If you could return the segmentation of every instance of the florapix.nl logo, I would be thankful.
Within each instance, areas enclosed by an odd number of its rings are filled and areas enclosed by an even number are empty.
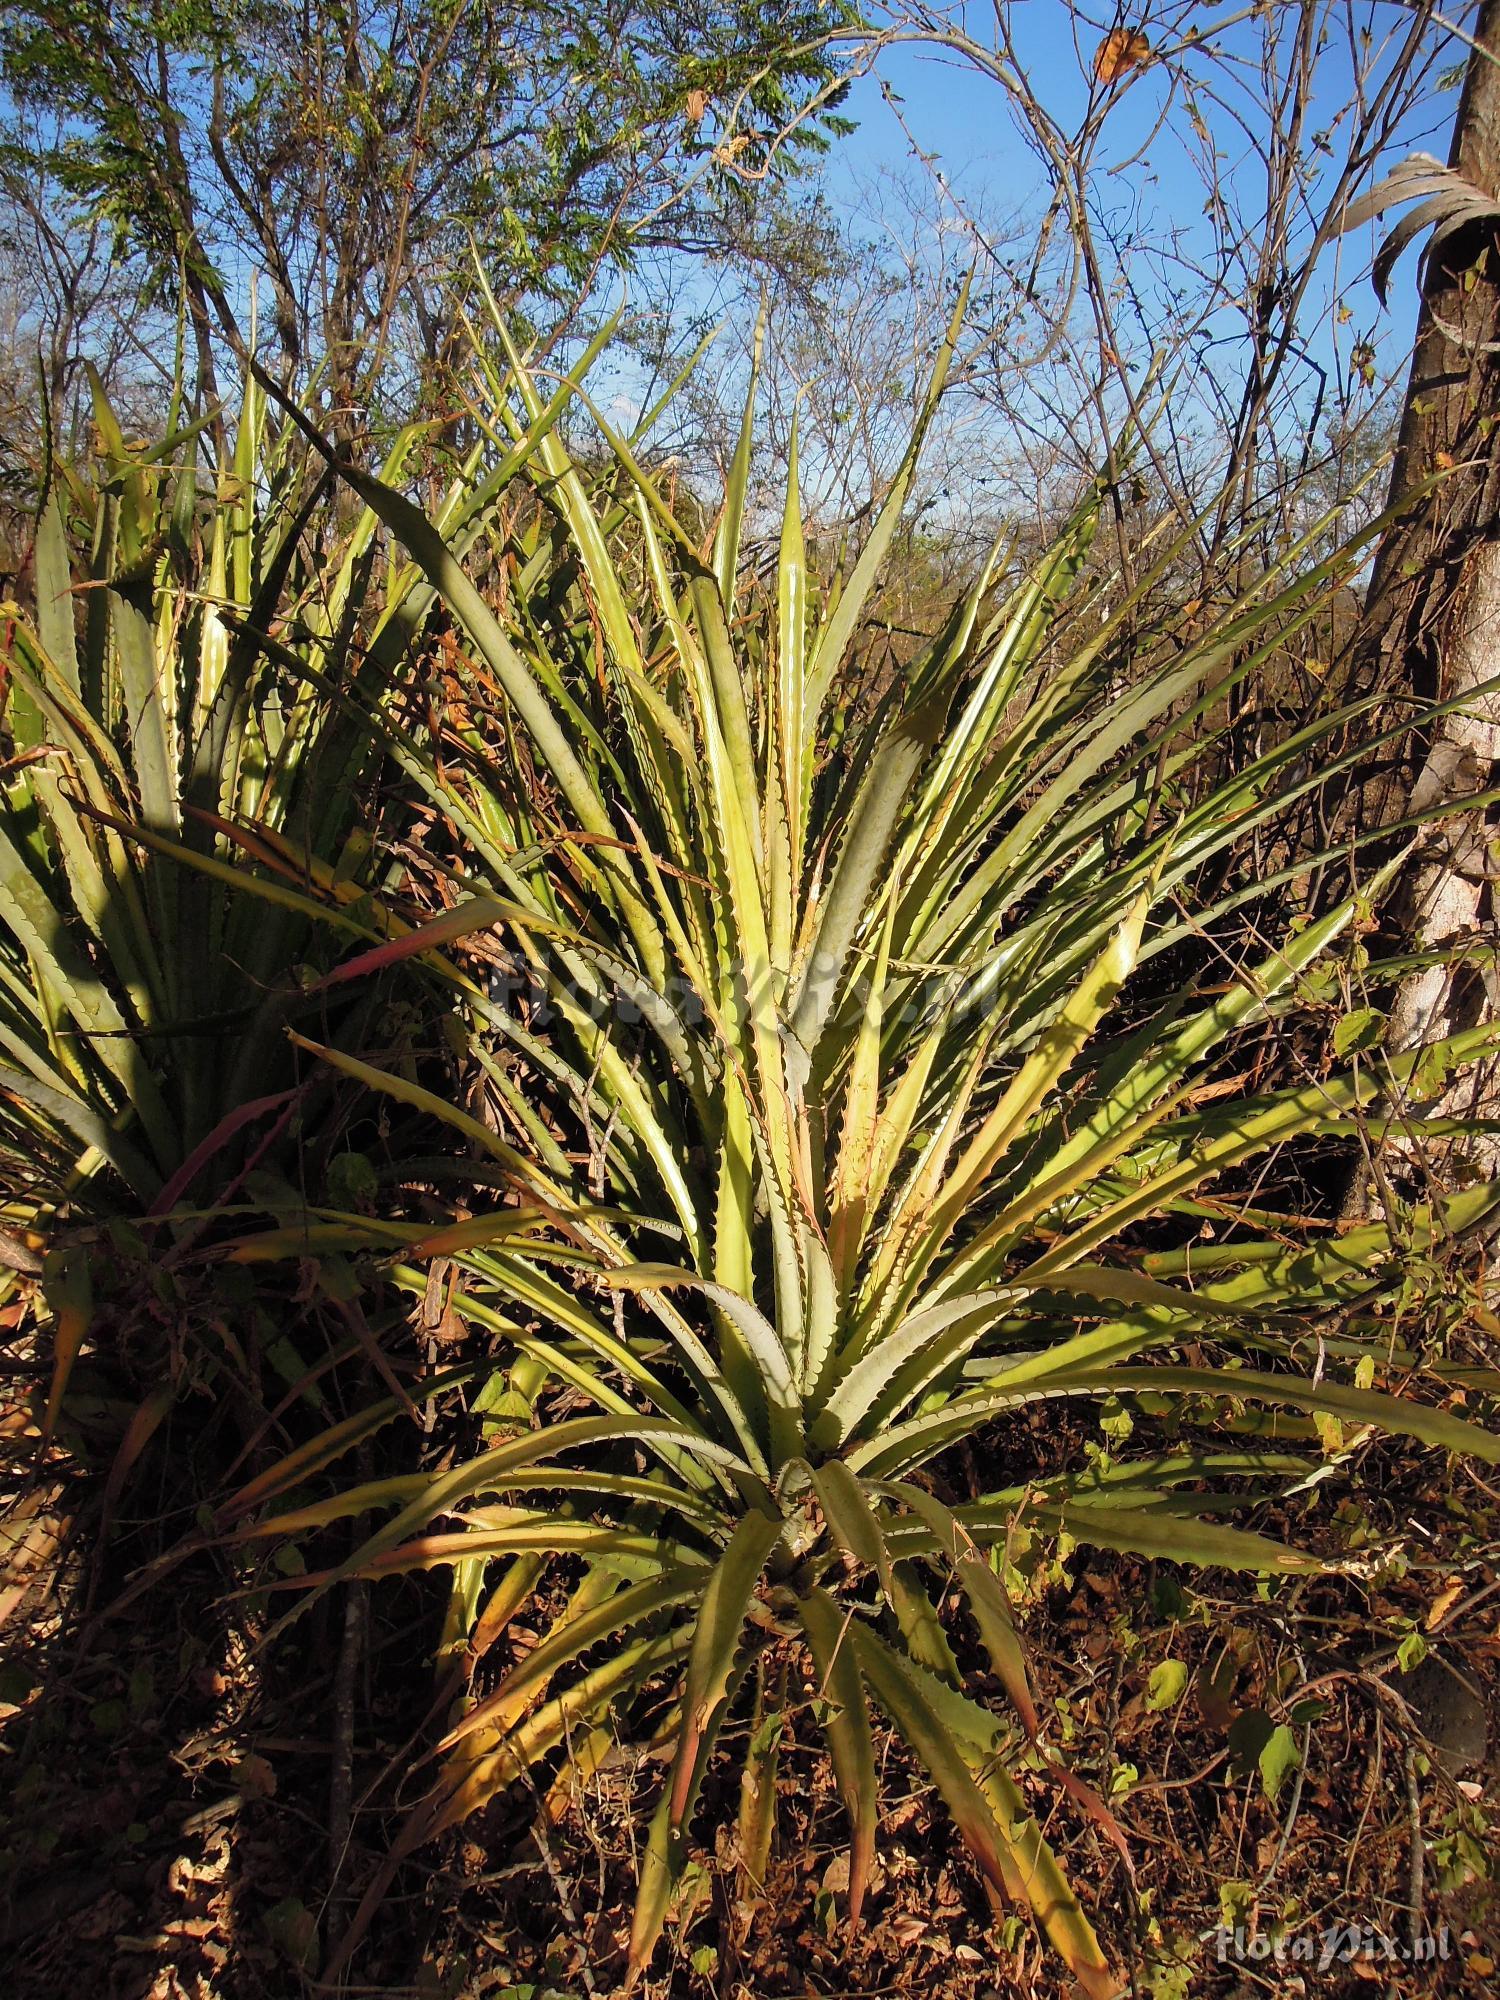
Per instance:
[[[1446,1925],[1405,1940],[1374,1925],[1350,1923],[1292,1932],[1251,1930],[1244,1926],[1220,1926],[1209,1935],[1217,1964],[1239,1963],[1305,1967],[1321,1972],[1358,1963],[1378,1967],[1446,1963],[1459,1955],[1459,1947]]]

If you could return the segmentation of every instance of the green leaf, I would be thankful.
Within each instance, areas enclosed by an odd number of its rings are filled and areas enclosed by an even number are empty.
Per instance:
[[[1146,1705],[1151,1712],[1160,1712],[1175,1706],[1182,1697],[1188,1684],[1189,1674],[1186,1664],[1176,1659],[1169,1659],[1160,1662],[1152,1668],[1148,1681]]]
[[[45,1260],[41,1288],[53,1320],[53,1363],[43,1424],[43,1441],[50,1441],[56,1428],[73,1370],[93,1320],[93,1289],[88,1244],[77,1243],[52,1251]]]
[[[1301,1757],[1294,1731],[1285,1724],[1276,1724],[1264,1710],[1255,1707],[1242,1713],[1231,1726],[1228,1738],[1234,1774],[1243,1778],[1257,1771],[1267,1801],[1274,1804],[1288,1775],[1300,1765]]]
[[[683,1716],[666,1791],[653,1824],[638,1892],[630,1942],[628,1982],[648,1963],[663,1926],[672,1890],[684,1861],[683,1832],[734,1683],[749,1606],[769,1556],[785,1529],[785,1521],[752,1510],[740,1520],[720,1561],[705,1586],[690,1653],[683,1699]]]
[[[1352,1012],[1342,1017],[1334,1027],[1333,1046],[1336,1056],[1342,1058],[1354,1053],[1362,1053],[1378,1047],[1383,1039],[1385,1028],[1385,1018],[1373,1008],[1364,1008]]]
[[[1419,1631],[1413,1630],[1405,1635],[1398,1644],[1396,1654],[1398,1667],[1403,1672],[1409,1672],[1427,1657],[1430,1649],[1425,1635]]]
[[[851,1624],[855,1614],[842,1616],[834,1600],[821,1590],[812,1589],[799,1601],[798,1613],[811,1648],[818,1677],[818,1694],[824,1706],[820,1719],[830,1750],[835,1778],[851,1827],[848,1919],[851,1933],[858,1927],[874,1855],[878,1812],[878,1782],[870,1722]]]
[[[979,1546],[958,1517],[933,1497],[914,1485],[898,1482],[885,1490],[912,1509],[930,1528],[967,1599],[992,1667],[1030,1737],[1039,1733],[1039,1720],[1030,1684],[1025,1652],[1008,1597],[987,1551]]]
[[[756,1663],[757,1697],[751,1736],[742,1770],[738,1827],[740,1861],[751,1883],[757,1887],[765,1885],[777,1819],[776,1785],[780,1747],[787,1721],[784,1705],[784,1668],[772,1678],[767,1677],[764,1659]]]
[[[1258,1754],[1257,1764],[1264,1793],[1269,1803],[1275,1804],[1286,1779],[1301,1764],[1301,1755],[1293,1729],[1282,1723],[1273,1729]]]
[[[835,1543],[852,1562],[874,1571],[888,1600],[895,1596],[891,1565],[881,1527],[859,1481],[842,1461],[835,1459],[811,1470],[812,1484]]]
[[[988,1880],[1001,1897],[1030,1904],[1088,2000],[1116,2000],[1121,1987],[1073,1893],[1013,1782],[996,1759],[984,1760],[984,1782],[977,1781],[964,1748],[952,1734],[916,1671],[867,1629],[857,1631],[860,1668],[883,1707],[934,1780],[960,1832]]]

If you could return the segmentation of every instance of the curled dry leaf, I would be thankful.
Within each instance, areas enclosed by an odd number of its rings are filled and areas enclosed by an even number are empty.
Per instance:
[[[1137,29],[1117,27],[1106,36],[1096,52],[1094,70],[1096,78],[1108,87],[1134,69],[1144,66],[1152,54],[1151,45],[1146,35]]]
[[[1439,1629],[1463,1593],[1465,1580],[1458,1577],[1445,1586],[1430,1606],[1424,1622],[1424,1629],[1430,1633]]]

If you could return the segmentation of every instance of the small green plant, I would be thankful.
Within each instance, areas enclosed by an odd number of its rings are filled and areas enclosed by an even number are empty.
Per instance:
[[[345,1562],[308,1582],[450,1566],[458,1626],[481,1652],[528,1603],[544,1636],[450,1727],[440,1780],[400,1833],[393,1862],[514,1784],[588,1772],[639,1716],[666,1708],[670,1765],[644,1858],[629,1956],[632,1977],[648,1966],[689,1855],[689,1826],[727,1716],[747,1715],[739,1849],[753,1869],[770,1849],[778,1710],[804,1674],[850,1826],[849,1921],[858,1923],[877,1845],[877,1713],[928,1772],[997,1900],[1032,1909],[1086,1994],[1120,1986],[1026,1796],[1028,1770],[1109,1824],[1107,1809],[1054,1759],[1033,1693],[1009,1556],[1023,1533],[1266,1577],[1320,1566],[1310,1550],[1216,1517],[1293,1491],[1320,1466],[1320,1423],[1374,1428],[1496,1461],[1500,1440],[1406,1389],[1413,1359],[1374,1319],[1409,1239],[1419,1249],[1492,1219],[1500,1191],[1488,1185],[1344,1235],[1310,1232],[1256,1206],[1252,1168],[1292,1140],[1347,1140],[1394,1101],[1420,1128],[1420,1054],[1361,1057],[1268,1090],[1211,1088],[1238,1046],[1303,1007],[1301,981],[1338,952],[1370,885],[1266,940],[1232,918],[1252,896],[1263,914],[1309,856],[1248,885],[1227,863],[1296,796],[1369,747],[1359,710],[1322,714],[1236,767],[1215,718],[1362,559],[1355,549],[1313,566],[1301,551],[1182,640],[1145,617],[1177,551],[1165,541],[1148,576],[1060,622],[1091,545],[1099,496],[1087,499],[1034,572],[1006,581],[1002,554],[883,690],[859,682],[861,625],[913,476],[921,425],[858,558],[823,575],[808,556],[793,447],[771,590],[741,580],[750,415],[711,547],[698,546],[629,442],[598,421],[616,471],[601,485],[569,455],[519,357],[493,383],[496,450],[523,436],[542,510],[521,511],[502,557],[513,582],[502,617],[407,496],[352,470],[349,480],[440,591],[495,688],[490,722],[524,746],[526,783],[478,740],[439,775],[416,747],[397,748],[441,795],[464,848],[456,928],[499,925],[520,973],[509,1003],[475,998],[471,1017],[539,1079],[509,1137],[334,1048],[335,1067],[447,1119],[501,1168],[513,1201],[442,1236],[464,1276],[452,1309],[506,1339],[505,1424],[439,1474],[376,1483],[253,1521],[247,1534],[294,1538],[373,1509],[386,1517]],[[1058,1475],[990,1472],[1017,1422],[1057,1398],[1109,1404],[1112,1454]],[[247,1518],[396,1411],[371,1409],[245,1489],[232,1512]],[[1444,1044],[1445,1065],[1494,1051],[1500,1030],[1484,1026]],[[1004,1702],[978,1699],[970,1675],[982,1660]],[[951,331],[927,398],[929,416],[952,356]],[[1180,1695],[1182,1674],[1152,1686],[1159,1707]],[[409,1254],[395,1255],[398,1281],[424,1283]],[[1169,952],[1191,970],[1151,984]]]

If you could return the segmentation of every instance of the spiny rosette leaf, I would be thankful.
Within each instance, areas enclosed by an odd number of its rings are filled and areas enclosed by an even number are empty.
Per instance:
[[[874,1860],[874,1736],[883,1715],[926,1769],[994,1894],[1031,1906],[1085,1993],[1119,1987],[1035,1822],[1028,1788],[1055,1783],[1009,1558],[1020,1536],[1278,1578],[1316,1571],[1297,1497],[1354,1436],[1385,1432],[1496,1462],[1500,1442],[1397,1337],[1385,1308],[1412,1245],[1459,1244],[1496,1223],[1500,1185],[1421,1201],[1344,1237],[1247,1194],[1293,1142],[1354,1147],[1397,1127],[1420,1140],[1437,1077],[1494,1055],[1500,1030],[1478,1026],[1424,1051],[1370,1049],[1280,1076],[1260,1058],[1267,1030],[1321,1026],[1315,976],[1344,970],[1400,859],[1362,876],[1360,837],[1250,877],[1252,845],[1383,739],[1366,704],[1327,702],[1241,756],[1235,702],[1327,612],[1382,525],[1327,556],[1327,522],[1211,611],[1179,616],[1171,589],[1190,531],[1163,522],[1128,580],[1092,551],[1101,490],[1088,492],[1035,561],[996,555],[930,636],[883,676],[870,667],[883,572],[962,327],[961,301],[891,490],[847,570],[805,518],[795,465],[769,505],[749,493],[749,442],[735,456],[718,532],[705,542],[650,460],[648,431],[620,436],[589,401],[580,368],[547,400],[497,319],[492,436],[525,440],[533,509],[479,517],[503,601],[479,589],[453,536],[394,485],[330,458],[471,641],[478,663],[468,701],[526,755],[402,746],[465,844],[465,877],[523,974],[504,996],[465,993],[474,1032],[539,1079],[503,1163],[540,1227],[485,1242],[448,1237],[455,1313],[502,1338],[496,1375],[524,1427],[431,1479],[359,1487],[283,1521],[297,1535],[367,1512],[389,1516],[351,1556],[289,1587],[440,1565],[488,1645],[523,1603],[548,1627],[449,1731],[438,1783],[397,1842],[396,1859],[524,1778],[555,1786],[619,1734],[656,1733],[671,1760],[643,1868],[629,1963],[642,1974],[664,1925],[703,1785],[736,1702],[775,1700],[768,1658],[798,1648],[851,1832],[850,1915],[857,1921]],[[1044,1402],[1081,1438],[1102,1409],[1125,1441],[985,1492],[964,1480],[963,1446],[1020,1454]],[[748,521],[779,521],[770,584],[740,555]],[[587,406],[596,439],[570,450],[556,398]],[[359,1079],[410,1104],[417,1085],[363,1062]],[[477,1144],[472,1119],[426,1093],[422,1108]],[[390,1246],[392,1280],[418,1293],[420,1264]],[[1322,900],[1289,914],[1293,885],[1319,873]],[[963,1685],[982,1672],[999,1688],[993,1710]]]

